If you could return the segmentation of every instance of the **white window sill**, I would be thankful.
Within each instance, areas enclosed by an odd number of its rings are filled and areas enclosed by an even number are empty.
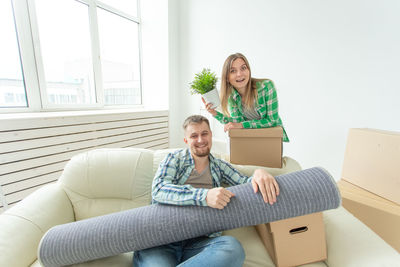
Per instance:
[[[48,111],[32,112],[20,113],[22,112],[14,113],[6,113],[0,114],[0,120],[28,119],[31,118],[45,118],[64,117],[85,116],[96,115],[100,115],[105,114],[103,115],[119,114],[136,113],[140,113],[158,111],[168,111],[168,109],[159,109],[152,107],[153,108],[148,108],[141,106],[140,107],[121,109],[107,109],[85,110],[61,111]]]

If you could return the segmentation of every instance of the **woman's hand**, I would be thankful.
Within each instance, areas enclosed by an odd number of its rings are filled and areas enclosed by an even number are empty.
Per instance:
[[[236,128],[240,129],[244,127],[243,126],[242,123],[238,123],[230,122],[224,125],[224,131],[226,132],[230,130],[231,129]]]
[[[208,112],[212,115],[215,116],[217,115],[217,112],[215,108],[212,108],[212,103],[206,103],[206,102],[203,97],[201,98],[204,104],[207,111]]]

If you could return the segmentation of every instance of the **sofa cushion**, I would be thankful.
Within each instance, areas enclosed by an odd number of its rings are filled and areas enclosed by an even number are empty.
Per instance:
[[[59,181],[67,193],[73,205],[76,220],[80,220],[132,208],[138,207],[149,204],[151,200],[151,185],[153,178],[153,151],[145,149],[129,148],[116,148],[114,149],[100,149],[94,150],[74,156],[67,164]]]
[[[336,209],[323,212],[326,234],[328,257],[326,261],[327,265],[333,267],[357,267],[361,266],[366,267],[400,267],[400,254],[358,219],[342,207]]]

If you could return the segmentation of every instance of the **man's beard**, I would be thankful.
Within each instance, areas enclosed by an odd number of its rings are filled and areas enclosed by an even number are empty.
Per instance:
[[[200,152],[196,147],[192,147],[192,149],[191,150],[194,155],[198,157],[205,157],[209,155],[210,153],[210,149],[208,146],[204,151]]]

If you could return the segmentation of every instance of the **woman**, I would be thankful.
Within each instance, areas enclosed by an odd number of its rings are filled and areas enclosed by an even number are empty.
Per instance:
[[[225,61],[222,72],[220,96],[221,100],[221,105],[223,114],[211,108],[212,104],[208,104],[202,99],[208,112],[214,116],[217,120],[224,124],[224,130],[225,132],[233,128],[265,128],[279,126],[283,127],[283,142],[290,142],[278,113],[278,105],[277,94],[274,85],[271,80],[265,79],[260,79],[252,78],[249,64],[245,56],[240,53],[236,53],[229,56]]]

